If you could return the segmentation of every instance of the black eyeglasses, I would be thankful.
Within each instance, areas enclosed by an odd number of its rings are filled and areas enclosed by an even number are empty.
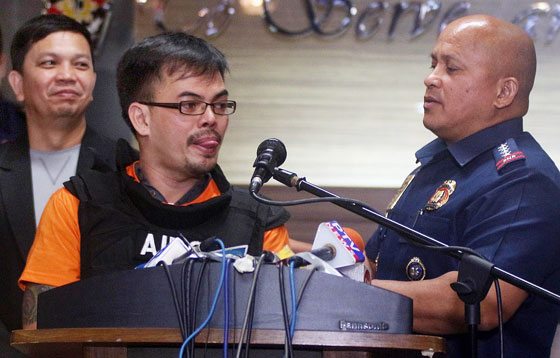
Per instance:
[[[208,106],[210,106],[214,114],[219,115],[229,115],[234,113],[236,109],[236,102],[232,100],[228,100],[226,101],[221,101],[212,103],[208,103],[203,101],[182,101],[178,103],[167,103],[149,102],[139,101],[138,103],[144,104],[144,105],[178,109],[180,113],[187,115],[199,115],[204,114]]]

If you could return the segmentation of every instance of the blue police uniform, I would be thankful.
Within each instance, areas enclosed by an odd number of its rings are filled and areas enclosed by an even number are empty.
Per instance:
[[[553,162],[530,134],[523,131],[522,118],[515,118],[476,133],[456,143],[447,145],[440,139],[433,140],[415,154],[421,165],[412,172],[413,177],[393,207],[388,207],[388,217],[449,245],[466,246],[476,250],[496,266],[555,292],[560,292],[560,173]],[[458,261],[441,253],[411,245],[394,231],[380,227],[367,243],[366,252],[370,260],[378,259],[377,278],[394,280],[431,279],[458,268]],[[550,357],[550,348],[558,320],[558,307],[531,294],[514,315],[504,326],[505,356],[534,357]],[[499,357],[499,332],[495,330],[479,333],[479,357]],[[468,335],[447,336],[449,357],[469,356]]]

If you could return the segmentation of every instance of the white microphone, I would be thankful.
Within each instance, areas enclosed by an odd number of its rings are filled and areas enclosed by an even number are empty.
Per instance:
[[[321,223],[318,228],[311,251],[299,253],[290,259],[298,266],[310,265],[312,268],[323,272],[341,277],[347,277],[357,281],[364,282],[368,276],[367,270],[364,264],[365,258],[362,249],[364,246],[362,236],[352,228],[346,228],[350,235],[335,221]]]
[[[184,242],[181,238],[172,238],[169,244],[159,251],[148,261],[135,267],[136,269],[140,269],[153,267],[157,266],[161,263],[165,263],[167,265],[171,265],[175,261],[179,260],[184,259],[195,252],[195,247],[185,240]]]
[[[335,268],[346,267],[361,262],[365,262],[365,257],[360,249],[344,230],[336,220],[319,224],[312,247],[312,252],[316,250],[324,250],[328,248],[334,248],[334,254],[332,258],[326,257],[325,261]]]
[[[303,266],[307,269],[310,269],[341,277],[343,276],[340,272],[329,264],[324,260],[317,256],[310,252],[301,252],[296,254],[289,259],[290,262],[294,262],[295,267],[299,267]]]
[[[362,236],[354,229],[347,227],[341,227],[337,221],[331,221],[319,225],[313,245],[313,249],[317,249],[323,247],[335,247],[335,256],[331,259],[327,259],[326,263],[335,268],[343,276],[359,282],[370,282],[371,274],[365,264],[365,257],[363,253],[365,245]]]

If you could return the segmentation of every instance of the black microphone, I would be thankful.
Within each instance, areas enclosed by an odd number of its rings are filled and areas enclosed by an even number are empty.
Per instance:
[[[319,248],[315,249],[308,252],[308,253],[313,255],[324,261],[329,261],[333,260],[336,256],[337,251],[334,245],[330,244],[327,244]],[[308,265],[312,263],[303,257],[295,255],[288,259],[288,262],[293,263],[295,268],[299,268],[299,267]]]
[[[285,146],[281,141],[275,138],[271,138],[262,142],[257,149],[257,157],[253,165],[255,170],[251,179],[249,190],[254,193],[258,193],[264,183],[265,183],[272,177],[273,169],[284,163],[287,153]]]
[[[333,260],[336,256],[337,251],[336,250],[335,246],[331,244],[327,244],[319,248],[311,250],[310,253],[316,256],[325,261],[329,261]]]
[[[217,250],[221,248],[220,244],[215,240],[219,237],[215,236],[212,236],[200,242],[200,243],[199,247],[201,252],[209,252]]]

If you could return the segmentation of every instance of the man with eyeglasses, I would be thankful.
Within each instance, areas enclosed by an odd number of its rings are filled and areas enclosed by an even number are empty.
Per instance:
[[[183,236],[187,239],[201,241],[213,236],[221,238],[227,246],[248,245],[248,254],[258,255],[264,250],[277,252],[288,251],[288,232],[284,225],[290,216],[284,209],[260,204],[253,200],[247,191],[231,187],[217,164],[218,154],[231,116],[235,112],[236,102],[229,99],[223,78],[228,69],[226,60],[221,52],[203,40],[183,33],[166,33],[145,39],[127,51],[118,65],[117,84],[123,116],[138,140],[139,155],[122,140],[117,151],[118,171],[107,173],[90,171],[74,177],[52,196],[46,208],[20,282],[24,289],[24,328],[36,327],[37,293],[95,275],[132,268],[147,261],[171,239]]]

